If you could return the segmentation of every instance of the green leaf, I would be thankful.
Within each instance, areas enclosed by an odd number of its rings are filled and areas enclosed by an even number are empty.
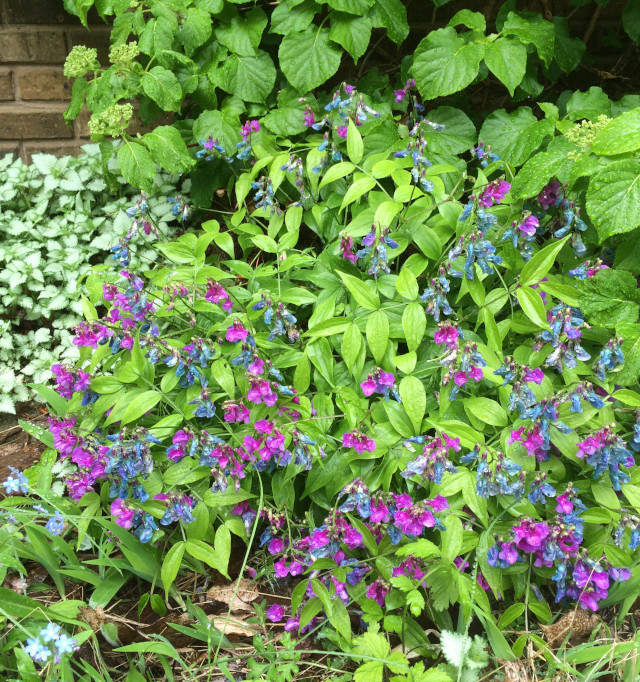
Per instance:
[[[467,43],[452,27],[432,31],[419,45],[414,54],[413,72],[418,90],[425,99],[434,99],[440,96],[450,95],[463,89],[473,81],[478,73],[479,65],[484,55],[484,46],[478,43]]]
[[[225,557],[219,554],[218,550],[204,542],[200,540],[192,539],[185,540],[185,548],[188,554],[201,561],[202,561],[228,578],[227,569],[228,557],[225,562]],[[218,530],[226,527],[220,526]],[[229,532],[227,528],[227,533]]]
[[[399,45],[409,35],[409,27],[407,19],[407,12],[404,4],[399,0],[375,0],[371,12],[374,27],[378,28],[383,27],[387,29],[387,34],[392,41]]]
[[[640,163],[634,160],[622,160],[610,164],[596,174],[591,180],[587,191],[586,204],[587,211],[597,230],[601,241],[613,235],[631,231],[640,225]]]
[[[347,162],[341,162],[329,167],[327,171],[324,175],[318,187],[321,188],[325,185],[335,181],[351,173],[355,168],[354,164]]]
[[[621,270],[605,269],[600,271],[594,276],[578,283],[580,307],[589,322],[606,327],[615,327],[622,322],[637,323],[640,307],[640,294],[635,277],[631,273]]]
[[[402,318],[402,324],[403,330],[409,350],[414,351],[418,348],[426,330],[426,315],[423,307],[419,303],[414,302],[405,307]]]
[[[540,145],[545,137],[554,133],[554,122],[548,119],[537,120],[529,107],[521,107],[515,111],[508,114],[504,109],[497,110],[487,117],[482,126],[479,137],[486,145],[490,145],[495,153],[508,163],[515,166],[521,166]]]
[[[374,0],[327,0],[327,3],[331,8],[340,12],[345,12],[359,16],[367,14],[374,3]]]
[[[525,605],[521,603],[516,603],[508,607],[500,616],[498,620],[497,627],[501,630],[503,630],[521,615],[524,613]]]
[[[340,208],[341,211],[351,203],[372,189],[376,185],[376,181],[373,177],[362,177],[351,184],[343,198]]]
[[[567,157],[565,149],[558,149],[553,151],[548,151],[535,153],[525,162],[512,183],[510,192],[513,199],[535,197],[549,181],[558,174],[564,163],[573,163]]]
[[[262,34],[268,23],[267,17],[262,9],[255,7],[248,12],[237,13],[228,23],[221,23],[216,29],[216,35],[218,42],[226,47],[233,53],[240,56],[257,56],[257,51],[261,41]]]
[[[615,373],[615,383],[625,386],[637,384],[638,378],[640,375],[640,325],[624,322],[616,326],[616,333],[621,336],[624,340],[622,348],[625,360],[620,370]]]
[[[237,131],[237,127],[233,125],[225,117],[221,111],[215,111],[205,111],[197,118],[193,127],[193,135],[196,140],[206,141],[210,135],[215,139],[217,138],[229,155],[234,155],[236,143],[240,140],[240,135]]]
[[[498,38],[497,40],[486,45],[484,59],[488,68],[505,86],[513,98],[515,89],[523,79],[526,71],[527,53],[526,48],[519,40],[511,38]]]
[[[378,310],[369,315],[366,326],[366,334],[367,342],[376,363],[380,364],[385,353],[389,336],[389,320],[387,316],[383,311]]]
[[[356,361],[359,357],[363,342],[361,333],[356,325],[351,323],[344,333],[341,346],[341,351],[342,357],[349,371],[353,374]]]
[[[311,23],[315,14],[319,11],[319,7],[314,0],[306,0],[292,8],[288,3],[284,2],[279,3],[271,14],[271,19],[270,32],[278,34],[285,35],[294,31],[303,31],[307,29]]]
[[[553,24],[544,20],[538,15],[528,15],[533,17],[532,22],[524,18],[513,12],[509,12],[507,19],[503,27],[502,31],[504,35],[515,35],[523,44],[533,44],[544,63],[548,67],[554,55],[555,33],[555,28]]]
[[[461,110],[448,106],[441,106],[429,112],[429,120],[444,126],[444,130],[437,131],[427,125],[424,130],[424,135],[431,152],[446,155],[457,155],[465,152],[476,143],[477,131],[471,119]]]
[[[443,521],[447,531],[441,531],[442,545],[442,556],[452,562],[461,552],[463,544],[463,537],[464,533],[461,520],[456,516],[451,514]]]
[[[572,38],[570,34],[568,19],[565,17],[554,16],[553,21],[555,28],[554,59],[562,71],[568,73],[577,68],[586,49],[585,43],[579,38]]]
[[[354,164],[358,164],[363,157],[364,147],[361,134],[360,133],[352,119],[350,118],[348,123],[347,142],[347,151],[349,158]]]
[[[408,267],[403,267],[395,282],[397,292],[403,297],[411,301],[415,300],[418,296],[419,292],[419,288],[416,276],[411,271]]]
[[[529,287],[519,287],[516,291],[517,299],[521,306],[524,313],[529,320],[541,328],[548,329],[549,325],[546,319],[546,313],[542,299],[539,292]]]
[[[522,269],[520,277],[520,282],[521,286],[536,284],[545,277],[555,262],[557,256],[570,237],[567,237],[557,242],[553,242],[538,252],[526,263]]]
[[[466,9],[462,9],[456,13],[448,23],[447,27],[454,27],[459,25],[463,25],[473,30],[479,31],[483,33],[486,31],[486,21],[484,16],[480,12],[476,12]]]
[[[232,54],[225,61],[219,73],[221,87],[244,101],[260,103],[264,102],[272,91],[276,78],[276,70],[270,55],[259,49],[256,56]]]
[[[177,129],[171,126],[160,126],[143,136],[143,141],[147,146],[151,153],[154,161],[170,173],[182,173],[190,169],[196,163],[189,154],[186,145]]]
[[[162,395],[158,391],[150,390],[136,395],[126,409],[121,420],[122,426],[138,419],[151,409],[162,399]]]
[[[640,5],[634,0],[628,0],[622,14],[622,24],[626,32],[636,44],[640,44]]]
[[[210,12],[204,9],[195,7],[190,7],[182,17],[179,29],[177,33],[178,40],[184,45],[186,54],[191,57],[196,50],[208,40],[212,32],[212,22]]]
[[[146,95],[156,102],[160,108],[166,111],[179,111],[181,106],[183,95],[179,81],[173,72],[161,66],[155,66],[149,71],[143,73],[141,77],[141,84]]]
[[[148,20],[140,36],[139,43],[139,48],[142,53],[152,56],[160,53],[165,50],[171,50],[174,36],[174,27],[171,21],[167,17],[161,16],[157,18],[153,17]],[[119,19],[123,19],[124,27],[126,34],[122,40],[122,43],[126,42],[126,39],[133,25],[127,26],[124,20],[128,13],[116,18],[114,22],[114,28]]]
[[[378,295],[374,292],[361,280],[351,275],[340,271],[336,271],[349,291],[354,297],[359,305],[370,311],[377,310],[380,306],[380,301]]]
[[[321,85],[337,72],[340,64],[342,52],[330,39],[330,33],[328,29],[321,29],[311,26],[303,32],[293,32],[286,35],[283,39],[278,52],[280,67],[288,81],[301,93],[305,93]]]
[[[62,397],[52,388],[47,386],[34,384],[29,384],[29,387],[35,390],[53,409],[59,416],[63,416],[66,414],[68,407],[68,401]]]
[[[293,386],[299,394],[303,394],[308,390],[310,383],[310,365],[307,356],[303,354],[296,367],[293,379]]]
[[[297,108],[293,107],[279,107],[270,111],[261,121],[267,129],[276,134],[285,137],[298,134],[308,129],[304,122],[304,107]],[[287,6],[283,4],[279,6]]]
[[[161,578],[165,591],[165,598],[168,599],[169,591],[174,582],[180,568],[185,549],[185,542],[179,541],[172,546],[167,553],[164,558],[161,570]]]
[[[481,397],[471,397],[463,399],[464,408],[466,412],[481,421],[493,426],[502,427],[506,426],[508,422],[508,416],[504,409],[498,402],[489,398]]]
[[[427,399],[424,384],[417,377],[411,376],[406,376],[400,381],[399,388],[399,392],[404,409],[413,424],[415,434],[420,436],[422,422],[426,409]]]
[[[345,49],[351,56],[356,64],[361,56],[365,53],[370,41],[372,27],[372,23],[371,19],[365,16],[360,17],[338,12],[333,12],[331,18],[330,39]]]
[[[640,148],[640,108],[636,108],[629,111],[625,112],[607,124],[603,129],[599,131],[594,140],[591,150],[594,154],[611,156],[635,151]]]
[[[126,182],[136,187],[148,192],[151,190],[156,173],[156,164],[148,150],[143,146],[136,142],[131,142],[125,139],[123,145],[119,147],[117,155],[118,164],[121,172]]]

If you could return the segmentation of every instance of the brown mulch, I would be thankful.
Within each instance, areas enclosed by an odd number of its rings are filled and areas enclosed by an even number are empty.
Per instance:
[[[46,411],[40,406],[34,403],[26,403],[18,407],[18,415],[0,414],[0,482],[4,481],[10,473],[9,467],[14,467],[21,471],[33,465],[39,458],[46,446],[32,436],[26,433],[18,424],[18,419],[35,423],[46,428]]]

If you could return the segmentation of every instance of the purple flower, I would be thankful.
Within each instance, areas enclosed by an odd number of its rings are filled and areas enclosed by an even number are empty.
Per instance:
[[[234,342],[241,341],[245,341],[249,333],[243,326],[239,320],[235,319],[230,327],[228,327],[226,333],[225,337],[227,341]]]
[[[111,505],[111,513],[115,518],[117,525],[125,529],[131,528],[133,524],[134,513],[134,509],[130,508],[124,499],[115,499]]]
[[[285,611],[284,606],[274,603],[266,612],[268,620],[275,623],[279,622],[283,619]]]

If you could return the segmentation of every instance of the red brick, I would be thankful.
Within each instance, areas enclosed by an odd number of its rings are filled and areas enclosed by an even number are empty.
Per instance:
[[[12,101],[14,98],[13,85],[13,81],[11,71],[4,69],[0,69],[0,101]]]
[[[18,98],[24,100],[69,100],[71,95],[71,83],[63,74],[62,68],[50,67],[17,67],[16,72],[16,81]]]
[[[14,142],[5,143],[0,141],[0,160],[7,154],[12,154],[15,159],[19,156],[19,145]]]
[[[33,154],[40,153],[47,153],[52,154],[58,157],[68,155],[77,156],[82,153],[81,145],[89,141],[75,140],[61,142],[52,142],[32,141],[24,143],[24,157],[29,164]]]
[[[62,114],[66,105],[52,104],[45,106],[38,106],[34,104],[11,103],[0,105],[0,129],[4,140],[73,138],[73,131],[67,125]]]
[[[30,63],[53,64],[63,64],[66,58],[67,52],[63,31],[33,29],[33,27],[13,27],[9,29],[0,29],[0,63]]]

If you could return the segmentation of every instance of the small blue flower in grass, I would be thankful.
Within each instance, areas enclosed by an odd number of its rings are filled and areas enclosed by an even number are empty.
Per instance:
[[[45,528],[53,535],[57,536],[61,535],[64,529],[65,524],[64,517],[60,512],[56,510],[55,514],[46,522]]]
[[[24,474],[14,467],[9,467],[11,473],[7,479],[2,484],[5,488],[6,495],[17,492],[24,494],[28,493],[28,479]]]

